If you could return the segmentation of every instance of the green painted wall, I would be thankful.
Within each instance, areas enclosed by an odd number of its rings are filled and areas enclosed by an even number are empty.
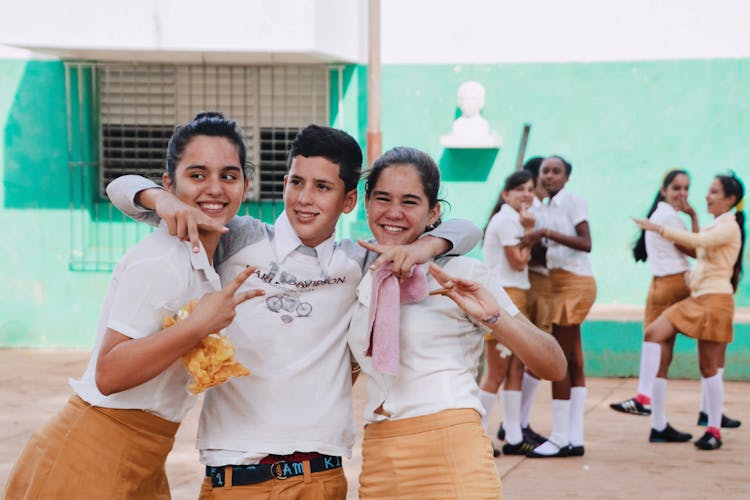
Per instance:
[[[693,201],[704,223],[709,222],[701,199],[714,172],[731,167],[750,180],[750,172],[739,162],[750,150],[747,90],[750,86],[750,60],[716,60],[589,64],[537,64],[462,66],[383,66],[383,147],[406,144],[425,149],[437,158],[445,175],[444,197],[450,201],[449,216],[470,218],[482,227],[503,179],[513,168],[519,136],[524,122],[533,124],[527,155],[559,153],[569,158],[575,167],[569,187],[589,200],[594,248],[592,259],[600,291],[599,304],[643,304],[649,277],[645,266],[632,264],[628,246],[636,233],[628,217],[645,213],[664,170],[678,164],[693,172]],[[0,175],[2,182],[0,197],[0,346],[90,347],[109,273],[71,271],[74,252],[91,252],[91,248],[76,249],[71,236],[78,225],[86,225],[88,231],[114,231],[130,242],[135,225],[127,222],[103,223],[99,219],[110,211],[106,202],[81,210],[70,210],[64,69],[61,62],[0,60]],[[640,323],[597,322],[586,323],[583,329],[588,371],[592,375],[624,376],[636,373],[642,332]],[[506,144],[496,151],[445,151],[439,144],[439,136],[448,132],[457,112],[454,94],[461,82],[471,79],[480,81],[489,92],[483,114]],[[332,85],[332,124],[350,132],[364,144],[366,124],[366,67],[346,66],[343,72],[344,95],[340,107]],[[748,325],[737,325],[736,341],[728,350],[727,377],[750,379],[750,333]],[[696,377],[694,341],[680,339],[672,375]],[[368,235],[363,212],[360,208],[340,222],[341,235],[357,237]],[[281,207],[249,205],[245,211],[272,221]],[[738,298],[739,306],[750,307],[750,281],[744,280]],[[114,240],[103,253],[122,251]]]

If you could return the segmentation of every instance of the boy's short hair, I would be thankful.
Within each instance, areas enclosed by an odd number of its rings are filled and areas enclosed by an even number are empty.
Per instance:
[[[339,176],[344,183],[346,192],[356,188],[361,176],[363,157],[361,148],[355,139],[350,135],[342,130],[311,124],[300,131],[292,143],[287,164],[288,171],[295,156],[313,157],[318,156],[323,157],[339,166]]]

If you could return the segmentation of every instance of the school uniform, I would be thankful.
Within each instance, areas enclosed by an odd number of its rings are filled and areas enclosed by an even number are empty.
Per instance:
[[[666,308],[690,295],[690,291],[687,285],[687,273],[690,267],[687,257],[677,248],[674,243],[662,237],[657,232],[645,231],[645,243],[649,268],[653,277],[649,289],[644,316],[644,327],[654,321]],[[653,223],[667,227],[672,227],[683,230],[687,230],[686,226],[674,208],[666,202],[660,201],[649,219]]]
[[[184,305],[220,288],[219,277],[210,264],[202,245],[199,254],[194,254],[188,243],[179,241],[169,235],[164,224],[128,252],[115,267],[100,315],[93,353],[83,377],[69,382],[75,393],[61,412],[40,431],[33,434],[9,478],[5,498],[170,498],[165,468],[166,457],[173,445],[175,432],[196,398],[186,390],[191,379],[179,359],[151,380],[132,388],[106,396],[98,390],[95,380],[97,359],[107,327],[134,339],[143,338],[163,330],[163,318],[173,315]]]
[[[481,419],[484,411],[478,397],[476,377],[485,328],[474,323],[446,296],[431,296],[416,304],[402,304],[400,308],[399,370],[395,377],[375,371],[371,358],[365,355],[369,344],[368,322],[372,275],[368,273],[357,289],[357,301],[354,306],[349,336],[351,350],[363,372],[368,375],[368,394],[365,412],[366,425],[363,446],[363,465],[360,477],[360,498],[500,498],[501,489],[494,462],[491,445],[483,430]],[[479,261],[461,257],[435,259],[447,273],[480,282],[490,291],[509,314],[516,315],[518,311],[500,285],[498,276]],[[428,274],[427,289],[439,288],[437,282]],[[388,417],[375,412],[379,407]]]
[[[728,212],[719,216],[708,226],[696,233],[665,226],[662,234],[665,238],[677,244],[696,249],[696,265],[689,275],[688,285],[691,291],[689,297],[669,307],[663,313],[678,330],[695,339],[728,343],[733,340],[734,291],[731,284],[733,269],[742,244],[741,233],[733,213]]]
[[[516,246],[524,233],[524,229],[520,221],[520,214],[506,202],[501,208],[490,220],[486,228],[483,249],[484,262],[499,275],[501,284],[514,303],[524,315],[528,317],[527,302],[527,293],[530,287],[528,275],[528,268],[518,271],[511,266],[506,256],[504,247]]]
[[[249,264],[257,268],[240,289],[257,288],[265,290],[265,297],[239,304],[235,321],[225,330],[237,349],[236,359],[252,371],[252,376],[232,379],[207,391],[200,418],[197,442],[201,463],[207,466],[200,498],[273,498],[304,493],[307,498],[346,498],[347,483],[341,465],[341,456],[350,457],[355,438],[351,405],[351,364],[346,338],[355,291],[366,269],[366,250],[350,240],[335,242],[333,235],[313,249],[302,244],[283,212],[272,226],[250,217],[237,217],[228,223],[231,232],[222,236],[215,259],[222,280],[231,280]],[[109,193],[113,203],[130,216],[151,224],[159,218],[155,214],[132,203],[136,191],[156,185],[136,176],[117,193]],[[430,234],[452,241],[454,253],[465,253],[478,242],[479,230],[459,221],[453,227],[448,220]],[[310,453],[312,458],[288,459],[295,452]]]
[[[581,325],[596,299],[596,284],[593,277],[588,253],[574,249],[548,239],[547,266],[550,272],[551,291],[553,299],[549,316],[549,322],[563,326]],[[576,235],[575,225],[588,220],[587,204],[582,198],[563,189],[549,200],[545,212],[549,229],[571,236]]]

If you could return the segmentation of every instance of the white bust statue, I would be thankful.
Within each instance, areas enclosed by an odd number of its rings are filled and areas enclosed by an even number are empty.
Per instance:
[[[501,146],[501,138],[492,132],[487,121],[480,115],[480,111],[485,105],[485,89],[479,82],[471,81],[462,83],[458,90],[458,106],[461,111],[461,116],[456,119],[449,134],[441,136],[440,142],[444,147],[453,148],[497,148]]]

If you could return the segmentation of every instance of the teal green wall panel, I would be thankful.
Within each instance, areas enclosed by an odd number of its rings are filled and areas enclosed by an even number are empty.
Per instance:
[[[4,169],[3,179],[4,193],[4,206],[11,208],[65,208],[69,206],[68,190],[67,137],[64,68],[62,62],[30,61],[25,63],[24,69],[5,119],[3,147]]]

